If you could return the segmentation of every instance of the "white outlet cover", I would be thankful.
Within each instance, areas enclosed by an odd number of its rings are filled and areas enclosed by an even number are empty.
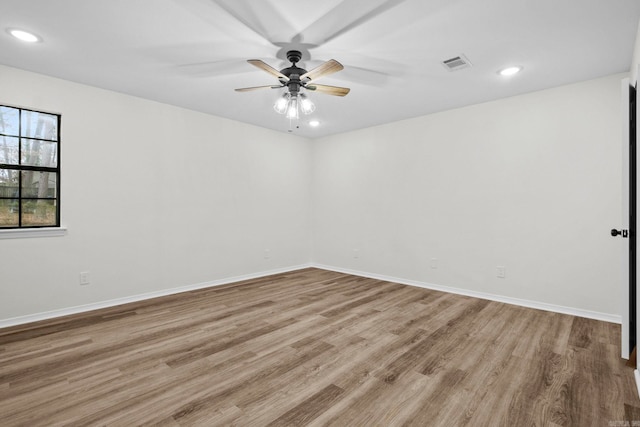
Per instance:
[[[81,272],[79,275],[80,286],[81,285],[87,285],[90,283],[89,272]]]

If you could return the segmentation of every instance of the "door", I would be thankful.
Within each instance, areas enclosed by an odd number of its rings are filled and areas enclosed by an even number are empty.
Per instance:
[[[627,77],[621,81],[622,105],[622,138],[621,142],[622,154],[622,214],[620,228],[611,230],[612,236],[621,238],[621,261],[623,296],[621,356],[628,360],[631,350],[635,347],[637,340],[637,318],[636,269],[636,241],[635,237],[636,195],[636,131],[635,127],[636,119],[636,88],[630,85],[630,81]]]

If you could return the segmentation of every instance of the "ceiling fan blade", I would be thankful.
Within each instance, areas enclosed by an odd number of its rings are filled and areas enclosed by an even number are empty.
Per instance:
[[[350,92],[350,88],[331,86],[327,85],[311,84],[304,87],[309,90],[330,95],[339,96],[345,96]]]
[[[236,75],[253,72],[253,70],[246,66],[243,60],[227,60],[223,61],[209,61],[196,63],[180,64],[175,67],[180,74],[197,77],[216,77],[230,75]]]
[[[273,44],[281,39],[283,35],[295,33],[295,28],[287,17],[288,15],[283,14],[280,7],[273,4],[278,2],[262,1],[257,1],[253,2],[249,1],[227,0],[210,0],[232,17],[266,41]]]
[[[350,53],[345,59],[341,58],[342,63],[349,64],[338,74],[332,75],[335,84],[345,84],[354,83],[375,86],[379,86],[386,85],[393,76],[401,75],[406,70],[397,64],[392,62],[375,58]],[[310,61],[304,64],[311,69],[320,64],[320,61]],[[366,68],[354,65],[354,60],[356,64],[361,63],[365,63],[370,66]],[[310,85],[314,82],[308,82]]]
[[[340,71],[345,67],[336,60],[332,59],[313,69],[314,70],[309,71],[301,76],[300,77],[301,80],[307,79],[312,80]]]
[[[267,64],[263,61],[258,59],[249,59],[251,60],[247,60],[247,62],[253,65],[258,68],[259,68],[280,79],[283,79],[287,81],[289,80],[286,76],[279,71]]]
[[[246,92],[261,89],[268,89],[266,88],[273,89],[277,89],[283,87],[281,86],[268,85],[264,86],[252,87],[240,88],[236,88],[235,91],[240,92]]]
[[[406,1],[407,0],[372,0],[365,2],[358,0],[343,0],[333,8],[295,36],[304,38],[307,42],[317,46],[321,46],[338,37],[369,21],[390,9]]]

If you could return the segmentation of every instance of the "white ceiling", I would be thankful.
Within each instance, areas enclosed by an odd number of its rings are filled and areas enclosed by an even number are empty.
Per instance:
[[[271,109],[279,91],[272,89],[238,94],[233,88],[277,83],[275,78],[244,61],[258,58],[279,69],[288,65],[284,53],[292,47],[304,51],[302,66],[309,70],[332,57],[344,64],[344,71],[319,79],[317,83],[351,87],[351,92],[344,98],[309,92],[318,109],[310,116],[302,116],[295,134],[315,138],[598,77],[628,71],[640,12],[640,2],[636,0],[330,0],[321,1],[297,0],[0,0],[0,63],[286,132],[289,127],[288,120]],[[28,45],[9,37],[6,28],[22,28],[42,36],[44,42]],[[440,62],[463,53],[474,66],[451,73]],[[505,80],[496,71],[512,63],[525,67],[521,73]],[[322,122],[316,129],[307,124],[311,117]]]

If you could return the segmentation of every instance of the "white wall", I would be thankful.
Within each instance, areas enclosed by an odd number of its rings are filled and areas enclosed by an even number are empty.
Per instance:
[[[637,31],[632,60],[630,71],[630,79],[632,85],[636,83],[638,78],[638,67],[640,64],[640,26],[639,24]]]
[[[618,223],[621,215],[620,81],[625,75],[613,76],[482,104],[322,139],[314,143],[314,262],[335,267],[572,308],[618,316],[621,311],[619,241],[609,236],[609,230]],[[506,266],[506,279],[496,278],[496,266]],[[438,269],[430,268],[430,259],[438,258]]]
[[[0,320],[295,266],[312,261],[324,265],[615,315],[620,313],[619,241],[607,233],[620,219],[620,79],[618,75],[312,141],[137,98],[0,66],[0,102],[62,114],[62,222],[70,230],[65,237],[0,240]],[[92,282],[88,287],[78,285],[78,272],[89,270]],[[506,279],[496,278],[497,265],[506,267]],[[430,258],[438,258],[438,269],[430,269]],[[270,249],[272,258],[264,259],[264,249]]]
[[[61,159],[62,177],[62,225],[68,227],[68,236],[59,237],[0,240],[0,320],[50,311],[233,277],[298,266],[310,262],[310,141],[304,139],[166,105],[10,68],[0,66],[0,102],[40,110],[62,113]],[[82,271],[90,271],[91,285],[80,287],[78,274]],[[270,258],[264,258],[264,249],[270,249]]]

